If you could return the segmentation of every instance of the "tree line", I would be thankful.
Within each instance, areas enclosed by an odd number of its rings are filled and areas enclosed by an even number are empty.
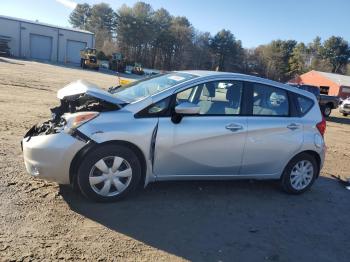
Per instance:
[[[348,41],[338,36],[333,36],[323,41],[318,36],[310,43],[298,42],[294,40],[275,40],[269,43],[250,49],[243,48],[240,40],[236,39],[232,31],[224,29],[213,35],[208,32],[201,32],[195,29],[187,18],[183,16],[173,16],[164,8],[154,10],[151,5],[143,2],[137,2],[131,7],[124,4],[115,11],[106,3],[91,5],[86,3],[77,5],[70,15],[69,22],[73,27],[91,31],[95,33],[97,49],[101,58],[109,58],[113,52],[121,52],[130,64],[137,62],[147,67],[165,70],[200,69],[238,72],[256,75],[280,81],[286,81],[311,69],[342,74],[350,74],[350,47]]]

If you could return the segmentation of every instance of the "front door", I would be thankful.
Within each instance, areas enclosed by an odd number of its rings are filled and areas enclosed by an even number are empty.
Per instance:
[[[160,178],[176,176],[190,177],[209,176],[227,176],[239,174],[245,142],[247,129],[247,118],[240,116],[243,83],[238,81],[216,81],[198,85],[176,94],[176,98],[177,104],[184,102],[189,102],[199,105],[201,110],[199,115],[183,116],[179,123],[174,123],[170,117],[160,117],[159,121],[155,148],[154,167],[154,173]]]

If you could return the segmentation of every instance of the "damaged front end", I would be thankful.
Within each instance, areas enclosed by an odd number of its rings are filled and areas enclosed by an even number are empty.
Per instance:
[[[60,100],[60,105],[50,109],[52,117],[51,119],[40,124],[35,125],[25,134],[24,138],[29,138],[35,136],[47,135],[59,133],[64,130],[68,133],[72,133],[76,132],[76,128],[98,116],[99,113],[104,112],[117,110],[124,106],[126,103],[116,98],[111,94],[87,82],[79,80],[68,85],[58,91],[57,96]]]
[[[60,101],[60,105],[51,109],[52,118],[44,123],[33,126],[25,135],[21,142],[25,166],[28,173],[32,176],[45,179],[63,184],[69,184],[72,182],[70,176],[70,166],[75,156],[85,147],[93,146],[95,141],[81,132],[78,127],[97,117],[103,112],[118,110],[126,104],[119,100],[109,93],[89,83],[82,81],[78,81],[70,84],[58,91],[57,96]]]
[[[66,123],[65,119],[62,119],[59,123],[55,122],[51,119],[50,120],[43,122],[45,123],[37,124],[35,125],[30,128],[24,136],[24,138],[41,135],[45,135],[54,134],[60,132],[64,127]]]

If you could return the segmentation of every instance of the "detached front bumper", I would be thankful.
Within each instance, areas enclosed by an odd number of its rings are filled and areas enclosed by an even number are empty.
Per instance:
[[[79,140],[64,132],[54,134],[25,137],[22,141],[22,146],[25,166],[28,173],[33,176],[62,184],[70,184],[69,173],[70,165],[77,152],[87,144]]]

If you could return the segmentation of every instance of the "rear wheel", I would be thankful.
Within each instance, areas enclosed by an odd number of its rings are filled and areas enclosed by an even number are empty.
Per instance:
[[[78,172],[78,184],[83,195],[92,200],[103,202],[110,202],[118,200],[124,197],[136,189],[141,177],[141,165],[135,153],[127,147],[116,145],[109,145],[98,148],[86,156],[80,165]]]
[[[328,105],[328,104],[324,106],[322,112],[325,117],[329,117],[329,116],[331,113],[332,109],[331,105]]]
[[[314,157],[306,153],[302,153],[295,157],[289,162],[284,171],[282,175],[281,181],[281,185],[284,191],[288,193],[294,194],[298,194],[302,193],[306,191],[311,187],[315,180],[319,172],[317,163]]]
[[[347,113],[343,113],[343,117],[344,115],[345,117],[349,115]]]

